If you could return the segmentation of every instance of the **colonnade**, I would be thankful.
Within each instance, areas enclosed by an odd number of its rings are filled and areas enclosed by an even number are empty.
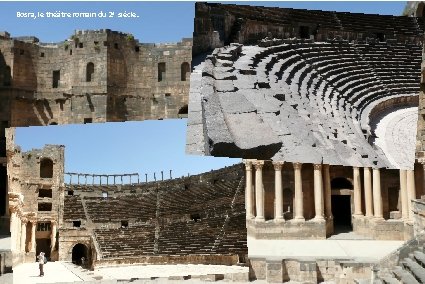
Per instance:
[[[24,252],[34,252],[35,254],[36,248],[36,240],[35,240],[37,221],[34,219],[30,219],[24,216],[20,216],[19,211],[16,207],[10,207],[10,213],[11,211],[10,220],[11,242],[11,251],[26,253]],[[27,225],[30,224],[31,228],[29,237],[27,235]],[[27,245],[27,238],[29,238],[29,241]]]
[[[37,220],[30,220],[24,217],[20,218],[17,212],[12,209],[11,212],[11,250],[18,252],[36,252],[36,234]],[[51,251],[54,251],[56,242],[57,224],[55,220],[51,221],[51,231],[50,235],[51,247]],[[27,225],[30,224],[31,228],[29,237],[27,235]]]
[[[257,221],[264,221],[264,194],[263,175],[262,170],[265,162],[261,160],[245,160],[246,176],[246,201],[247,219],[254,219]],[[325,178],[323,178],[322,168],[322,164],[314,164],[314,193],[315,215],[314,219],[320,221],[325,221],[325,212],[327,217],[331,217],[330,198],[327,198],[325,203],[324,192],[330,196],[331,190],[330,185],[329,166],[325,164]],[[304,212],[302,178],[302,163],[293,163],[294,173],[294,194],[295,198],[294,211],[294,221],[305,221]],[[273,166],[275,171],[275,199],[274,217],[275,221],[281,222],[285,221],[283,214],[282,169],[284,162],[273,162]],[[253,186],[252,177],[253,166],[255,170],[255,187]],[[255,213],[254,210],[252,196],[255,190]]]
[[[383,211],[381,184],[381,174],[379,168],[363,167],[363,188],[362,190],[361,167],[353,167],[353,203],[354,207],[353,213],[354,217],[364,216],[380,220],[384,220]],[[265,195],[263,180],[263,167],[266,161],[258,160],[244,160],[246,172],[246,215],[247,219],[255,219],[255,221],[265,221],[264,205]],[[321,221],[332,218],[331,195],[330,166],[326,164],[313,164],[314,192],[314,220]],[[414,170],[400,170],[400,186],[401,208],[402,219],[406,221],[412,220],[413,214],[411,200],[416,198]],[[293,221],[305,221],[304,211],[302,175],[302,163],[292,163],[293,167],[294,181],[294,198]],[[275,186],[275,195],[274,221],[279,222],[286,222],[283,213],[283,194],[282,189],[285,182],[282,178],[282,170],[284,162],[280,161],[276,162],[272,161],[275,174],[274,182]],[[364,213],[362,207],[362,195],[364,195]],[[253,171],[255,171],[255,186],[253,183]]]

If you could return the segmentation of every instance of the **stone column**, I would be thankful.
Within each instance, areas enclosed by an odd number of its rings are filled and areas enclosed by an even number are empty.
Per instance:
[[[21,237],[20,241],[21,251],[25,253],[26,251],[26,230],[27,220],[23,220],[21,224]]]
[[[313,219],[320,220],[324,220],[324,216],[323,195],[323,190],[322,169],[322,165],[320,164],[314,164],[314,191],[315,211],[315,218]]]
[[[15,241],[16,246],[15,249],[17,251],[21,251],[21,220],[18,214],[16,220],[15,224],[15,228],[16,232],[15,239],[16,243]]]
[[[326,164],[323,165],[324,179],[325,201],[325,215],[327,219],[331,219],[333,218],[332,213],[331,201],[332,197],[331,187],[330,172],[330,165]]]
[[[57,224],[55,220],[52,220],[51,223],[51,252],[53,252],[55,247],[56,239]]]
[[[413,211],[412,200],[415,199],[416,199],[415,180],[414,174],[414,170],[407,170],[406,173],[407,178],[406,179],[406,183],[408,195],[408,201],[409,219],[412,220],[413,220],[414,215]]]
[[[373,191],[374,215],[376,219],[383,219],[382,195],[381,192],[380,171],[380,168],[373,168]]]
[[[282,173],[281,171],[283,166],[283,162],[273,162],[273,164],[275,171],[275,209],[274,220],[277,221],[284,221],[283,212],[283,202],[282,181]]]
[[[30,252],[36,252],[36,239],[35,237],[36,233],[36,229],[37,223],[34,219],[34,221],[31,221],[31,241]]]
[[[363,215],[361,205],[361,184],[360,171],[358,167],[353,167],[353,173],[354,193],[354,215],[358,216],[362,216]]]
[[[303,221],[305,220],[304,216],[303,205],[303,200],[302,179],[302,175],[301,171],[302,165],[301,163],[293,163],[294,169],[294,173],[295,193],[295,215],[294,219],[297,221]]]
[[[256,194],[256,215],[255,220],[260,221],[265,221],[264,212],[264,189],[262,177],[262,168],[264,164],[264,161],[263,161],[258,160],[254,162],[254,166],[256,170],[256,184],[255,188]]]
[[[369,167],[365,167],[364,170],[364,181],[365,197],[366,217],[373,217],[373,210],[372,191],[372,185],[371,172],[371,168]]]
[[[10,215],[10,224],[11,242],[11,249],[12,251],[16,251],[17,245],[16,246],[17,240],[17,233],[16,228],[17,216],[17,212],[15,207],[10,207],[11,214]]]
[[[407,171],[405,170],[400,170],[400,191],[399,195],[401,200],[401,209],[402,219],[404,220],[408,220],[409,218],[409,204],[408,200],[407,183]]]
[[[253,190],[252,187],[252,161],[249,160],[245,160],[246,178],[246,219],[250,219],[254,218],[253,212],[252,195]]]

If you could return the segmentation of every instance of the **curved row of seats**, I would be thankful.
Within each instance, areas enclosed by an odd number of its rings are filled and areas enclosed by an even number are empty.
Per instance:
[[[284,159],[288,161],[319,162],[340,165],[376,166],[394,168],[382,152],[373,147],[368,139],[373,133],[373,122],[368,121],[373,107],[386,100],[398,97],[415,96],[419,94],[422,46],[394,41],[382,42],[352,42],[337,40],[322,42],[314,42],[310,40],[265,40],[257,45],[248,45],[234,44],[216,50],[206,61],[202,80],[214,80],[215,89],[213,93],[205,91],[205,99],[203,103],[206,110],[219,104],[223,117],[228,118],[225,124],[232,135],[223,139],[247,152],[245,158],[260,158],[260,153],[256,156],[247,156],[261,145],[273,147],[266,141],[241,142],[243,127],[236,123],[235,117],[243,117],[242,113],[248,112],[252,123],[257,123],[257,127],[271,132],[282,145],[280,150],[274,154],[273,159]],[[212,150],[221,138],[213,136],[215,127],[222,127],[221,124],[211,124],[206,132],[211,142],[208,147]],[[233,95],[241,101],[243,109],[239,110],[231,106]]]
[[[214,217],[206,218],[196,221],[179,221],[171,223],[158,225],[157,232],[155,224],[131,226],[127,228],[111,229],[95,229],[94,233],[101,250],[102,258],[120,258],[142,256],[162,255],[173,256],[196,255],[210,255],[215,254],[232,255],[234,254],[243,255],[247,254],[247,245],[245,221],[245,214],[229,216],[228,226],[224,231],[224,236],[219,236],[226,217]]]
[[[95,226],[93,233],[100,247],[102,258],[120,258],[154,255],[226,254],[247,254],[246,237],[244,178],[243,166],[239,164],[231,167],[199,175],[197,178],[184,178],[173,181],[163,182],[157,182],[155,190],[152,190],[153,183],[136,185],[136,193],[111,197],[78,196],[78,190],[74,191],[74,196],[65,196],[64,221],[72,221],[82,219],[90,220]],[[92,191],[102,193],[93,186],[80,186],[80,190],[86,192]],[[128,220],[128,227],[116,228],[116,222]],[[101,228],[110,221],[114,228]]]

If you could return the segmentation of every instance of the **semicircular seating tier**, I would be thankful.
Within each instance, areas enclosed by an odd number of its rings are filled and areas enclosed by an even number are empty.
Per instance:
[[[247,256],[247,240],[245,202],[245,183],[243,166],[238,164],[233,166],[193,176],[163,181],[129,185],[67,185],[67,190],[75,195],[65,195],[63,218],[67,232],[73,234],[77,230],[79,234],[93,237],[97,253],[101,260],[144,257],[159,257],[163,256],[182,257],[194,255],[213,256]],[[70,226],[74,222],[81,222],[78,228]],[[105,192],[109,193],[107,197],[102,196]],[[122,221],[127,222],[124,227]]]
[[[389,124],[380,123],[385,116],[398,110],[416,107],[416,117],[419,94],[422,46],[394,41],[365,43],[342,41],[313,42],[309,40],[264,40],[258,45],[247,45],[235,44],[214,50],[192,73],[189,112],[187,153],[246,158],[281,160],[292,162],[315,163],[350,166],[368,166],[394,168],[413,168],[416,133],[416,120],[396,119],[400,126],[391,128],[392,141],[374,143],[381,138],[375,133],[384,133]],[[403,157],[389,157],[394,153],[400,152],[394,145],[403,147]],[[404,128],[413,129],[407,138],[403,132]],[[415,108],[409,115],[415,118]]]

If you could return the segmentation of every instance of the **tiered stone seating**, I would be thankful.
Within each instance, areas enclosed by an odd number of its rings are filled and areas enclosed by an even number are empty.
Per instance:
[[[216,252],[222,254],[247,254],[247,238],[241,238],[241,235],[246,235],[246,218],[245,214],[240,214],[238,215],[233,215],[229,216],[229,220],[226,226],[224,234],[217,248],[216,247]]]
[[[89,197],[84,198],[88,216],[93,222],[101,222],[116,221],[132,219],[143,221],[147,221],[155,218],[156,206],[156,194],[152,193],[145,193],[138,195],[120,196],[115,198]]]
[[[155,226],[151,224],[148,225],[138,225],[137,227],[133,227],[116,229],[95,229],[94,233],[101,250],[103,258],[122,258],[134,256],[154,255],[155,230]]]
[[[213,247],[225,219],[225,217],[211,217],[196,221],[182,222],[176,222],[162,226],[160,229],[160,236],[158,240],[159,253],[169,255],[209,254],[215,254]]]
[[[383,82],[388,90],[398,93],[400,92],[407,93],[417,94],[419,90],[420,78],[420,73],[418,67],[421,63],[421,47],[413,44],[402,44],[372,43],[367,44],[359,44],[355,47],[361,52],[362,56],[371,66],[381,82]]]
[[[205,254],[209,255],[220,254],[232,255],[237,254],[243,255],[247,253],[246,241],[244,187],[244,170],[241,164],[195,176],[155,183],[141,184],[135,186],[136,193],[119,195],[115,197],[102,197],[78,196],[79,191],[88,192],[105,190],[98,186],[85,186],[79,185],[79,189],[74,188],[76,196],[66,196],[65,209],[68,219],[72,220],[84,217],[84,203],[89,220],[95,224],[94,235],[100,247],[102,258],[119,258],[156,255],[172,255],[177,256]],[[116,226],[118,221],[127,220],[129,225],[127,228],[104,229],[103,225],[113,222],[112,226]],[[226,221],[226,215],[230,216]]]
[[[63,219],[66,221],[81,220],[85,220],[86,218],[85,213],[81,199],[79,196],[65,196],[64,201],[64,206]]]
[[[335,13],[345,30],[363,32],[369,29],[379,31],[392,31],[396,34],[412,35],[418,33],[417,28],[413,18],[407,17],[401,17],[386,15],[363,14],[355,13],[348,13],[340,12],[342,13]]]
[[[376,151],[366,139],[370,133],[369,116],[374,106],[388,99],[417,95],[419,88],[419,81],[421,57],[421,47],[408,43],[398,43],[394,40],[383,43],[357,43],[340,40],[333,40],[326,42],[314,42],[310,40],[275,40],[264,40],[257,46],[245,46],[237,44],[218,49],[205,61],[202,79],[205,85],[216,87],[201,92],[206,136],[203,141],[210,141],[203,147],[212,155],[219,156],[263,159],[267,156],[275,160],[284,160],[289,162],[328,163],[332,165],[341,165],[376,166],[394,168],[399,167],[391,163],[382,151]],[[232,56],[223,61],[222,54],[229,54],[228,48],[232,50]],[[253,137],[247,135],[248,131],[263,134]],[[234,107],[234,101],[238,102],[239,108]],[[364,17],[373,22],[374,17]],[[193,134],[188,128],[188,138]]]

